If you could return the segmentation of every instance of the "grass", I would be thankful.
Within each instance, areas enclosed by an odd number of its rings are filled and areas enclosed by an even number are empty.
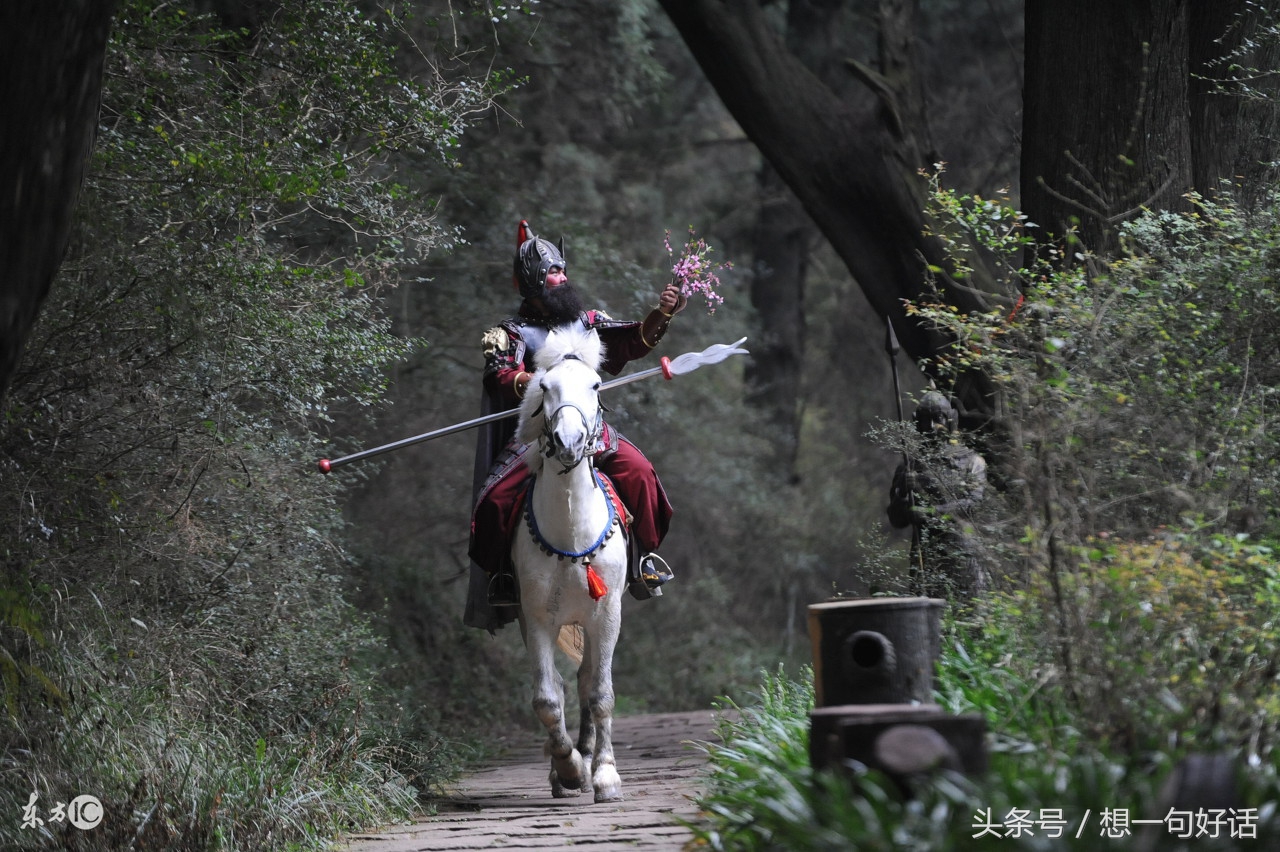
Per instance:
[[[323,849],[343,831],[407,818],[418,809],[420,787],[448,776],[450,754],[440,741],[398,739],[396,720],[380,718],[355,688],[323,707],[301,708],[290,727],[256,728],[256,717],[231,704],[164,685],[94,679],[94,667],[83,657],[67,664],[59,681],[74,684],[67,706],[41,713],[33,707],[7,719],[0,810],[14,817],[0,821],[0,847],[7,850],[78,849],[250,850]],[[85,832],[51,818],[54,806],[86,793],[100,798],[105,816],[100,826]],[[20,817],[33,792],[37,794],[36,814],[45,824],[23,829]]]

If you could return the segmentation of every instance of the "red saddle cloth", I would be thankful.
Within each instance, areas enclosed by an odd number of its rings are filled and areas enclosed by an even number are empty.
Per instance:
[[[603,473],[596,470],[596,474],[604,484],[606,495],[613,504],[622,532],[627,535],[633,519],[621,499],[611,479]]]

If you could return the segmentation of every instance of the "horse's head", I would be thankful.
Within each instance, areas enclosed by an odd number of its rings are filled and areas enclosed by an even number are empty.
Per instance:
[[[522,442],[539,445],[540,452],[527,455],[529,466],[536,471],[541,467],[544,458],[555,458],[565,471],[572,469],[594,450],[603,424],[598,392],[600,387],[599,367],[603,357],[603,346],[596,332],[576,322],[551,330],[544,345],[535,358],[536,371],[529,384],[522,404],[517,434]]]

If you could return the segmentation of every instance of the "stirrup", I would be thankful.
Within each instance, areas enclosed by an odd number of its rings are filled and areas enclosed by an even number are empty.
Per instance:
[[[674,579],[674,574],[670,567],[662,557],[652,552],[642,557],[640,561],[640,570],[641,578],[653,596],[658,596],[662,595],[661,586]]]
[[[514,576],[506,573],[495,573],[490,577],[487,589],[488,604],[493,608],[518,607],[520,603],[518,585]]]

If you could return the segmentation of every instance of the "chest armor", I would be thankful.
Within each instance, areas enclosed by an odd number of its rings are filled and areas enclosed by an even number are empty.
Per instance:
[[[524,352],[521,360],[531,368],[536,355],[545,345],[549,332],[549,327],[540,323],[529,321],[518,321],[518,333],[524,345]]]

